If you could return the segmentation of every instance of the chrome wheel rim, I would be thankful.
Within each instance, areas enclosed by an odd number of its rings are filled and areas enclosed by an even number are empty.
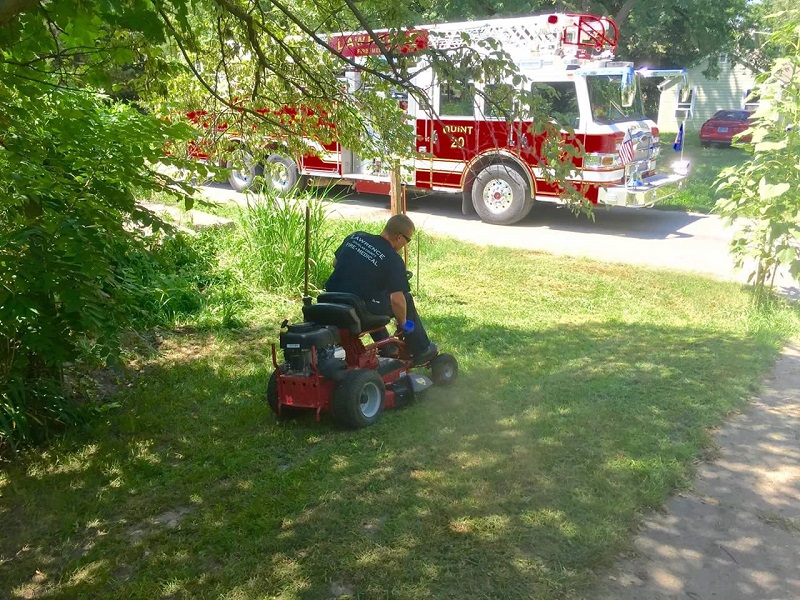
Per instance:
[[[501,214],[509,209],[513,201],[513,191],[510,185],[505,181],[501,179],[493,179],[484,187],[483,194],[483,200],[484,204],[489,211],[495,214]]]
[[[239,183],[245,185],[251,182],[253,167],[253,158],[248,152],[240,151],[234,154],[234,159],[230,162],[234,165],[231,169],[231,177]]]
[[[283,190],[287,187],[289,179],[289,169],[284,163],[273,163],[273,174],[272,178],[273,186],[278,189]]]

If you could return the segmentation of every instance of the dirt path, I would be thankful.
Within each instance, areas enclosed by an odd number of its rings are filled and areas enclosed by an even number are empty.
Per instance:
[[[594,600],[654,600],[677,599],[706,600],[795,600],[800,598],[800,343],[787,347],[765,383],[762,396],[752,401],[745,411],[725,424],[715,435],[720,449],[714,461],[700,465],[693,491],[670,498],[663,512],[646,518],[635,541],[635,556],[622,560],[590,598]]]

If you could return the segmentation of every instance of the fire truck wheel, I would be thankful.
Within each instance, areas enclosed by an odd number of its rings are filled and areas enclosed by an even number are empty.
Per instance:
[[[335,420],[345,427],[352,428],[362,428],[373,424],[379,419],[383,411],[385,402],[385,386],[379,374],[374,371],[357,369],[348,372],[344,378],[335,388],[332,408]]]
[[[235,191],[240,192],[247,190],[253,185],[255,177],[258,175],[258,165],[253,156],[243,148],[237,148],[227,161],[226,166],[229,171],[229,183]]]
[[[477,175],[472,190],[472,200],[477,213],[483,221],[494,224],[509,225],[517,222],[524,218],[530,211],[533,204],[530,191],[524,177],[511,166],[504,164],[496,164],[488,166]]]
[[[297,186],[300,180],[297,166],[293,160],[285,156],[277,154],[272,154],[267,159],[265,167],[265,177],[267,185],[275,191],[281,193],[287,193]]]

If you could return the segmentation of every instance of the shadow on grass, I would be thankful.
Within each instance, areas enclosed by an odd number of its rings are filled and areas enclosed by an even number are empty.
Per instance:
[[[777,340],[727,337],[697,328],[664,328],[601,322],[531,331],[495,326],[476,328],[461,318],[431,320],[431,329],[445,333],[438,342],[461,359],[462,373],[453,387],[434,389],[407,410],[387,413],[379,424],[363,431],[340,431],[328,419],[276,422],[262,400],[269,372],[267,332],[253,331],[244,338],[219,339],[202,333],[180,341],[121,398],[124,409],[76,440],[66,443],[23,467],[12,466],[0,480],[0,588],[12,597],[241,598],[268,597],[295,598],[565,598],[589,589],[594,573],[628,545],[641,510],[659,506],[668,494],[685,483],[695,460],[709,442],[705,430],[742,403],[776,355]]]

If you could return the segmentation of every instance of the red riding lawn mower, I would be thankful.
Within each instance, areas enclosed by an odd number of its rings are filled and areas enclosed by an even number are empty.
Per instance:
[[[315,410],[318,421],[321,413],[331,413],[335,421],[346,427],[359,428],[371,425],[379,419],[383,410],[407,405],[421,392],[433,384],[446,385],[454,381],[458,372],[457,361],[451,354],[439,353],[423,364],[415,365],[404,343],[402,331],[382,341],[365,344],[363,336],[386,327],[391,317],[369,313],[361,299],[355,295],[335,292],[322,292],[314,304],[309,297],[304,298],[303,315],[305,322],[288,325],[285,321],[278,341],[285,361],[279,364],[276,346],[272,344],[272,358],[275,369],[267,386],[267,402],[279,419],[301,411]],[[381,350],[392,348],[395,343],[399,349],[396,357],[381,356]],[[411,372],[412,367],[430,368],[431,377]]]

